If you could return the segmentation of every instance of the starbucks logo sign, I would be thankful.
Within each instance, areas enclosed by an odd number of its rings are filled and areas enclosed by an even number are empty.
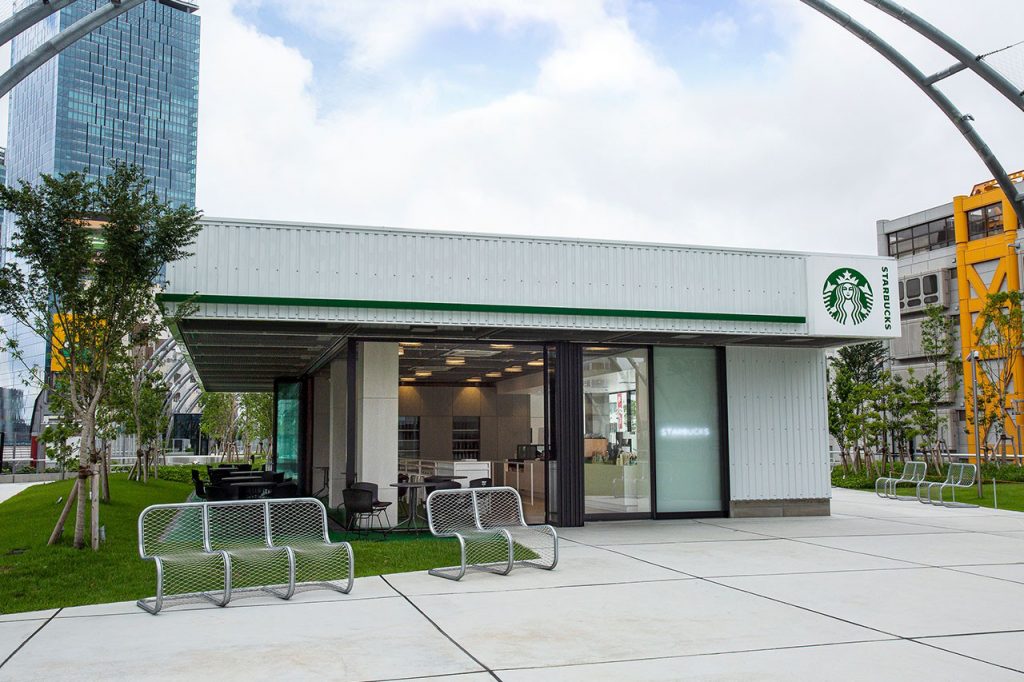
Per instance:
[[[823,303],[830,316],[839,323],[845,325],[856,325],[862,323],[870,314],[873,304],[873,294],[871,286],[864,275],[852,268],[841,268],[834,271],[826,278],[822,292]]]

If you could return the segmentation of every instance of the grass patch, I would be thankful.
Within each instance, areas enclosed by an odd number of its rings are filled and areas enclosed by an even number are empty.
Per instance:
[[[191,484],[162,479],[150,479],[148,484],[127,481],[124,474],[111,475],[111,504],[101,504],[100,520],[106,528],[106,541],[98,552],[73,549],[73,511],[61,542],[51,548],[45,544],[62,507],[56,500],[67,497],[73,481],[62,481],[30,487],[0,506],[0,614],[99,603],[132,600],[153,595],[155,591],[155,565],[139,558],[137,546],[137,520],[141,511],[150,504],[184,502],[192,488]],[[455,540],[434,538],[428,534],[392,533],[384,540],[377,537],[352,541],[357,576],[421,570],[458,563],[458,544]]]
[[[990,477],[983,481],[983,497],[978,499],[976,485],[969,489],[957,489],[956,494],[956,501],[992,508],[997,501],[999,509],[1018,511],[1024,511],[1024,482],[997,480],[995,498],[993,494],[993,486]],[[832,476],[832,485],[839,487],[874,491],[875,487],[874,479],[862,473],[849,473],[844,475],[841,469],[835,469]],[[897,494],[904,496],[915,496],[914,486],[902,485],[897,488]],[[927,481],[941,482],[945,478],[929,475]],[[948,489],[944,493],[944,499],[949,500],[952,495]],[[1003,467],[1004,472],[1010,467]],[[933,495],[937,495],[937,490]]]

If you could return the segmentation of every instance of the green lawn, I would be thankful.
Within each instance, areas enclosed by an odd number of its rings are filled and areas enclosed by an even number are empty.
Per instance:
[[[111,479],[112,503],[101,505],[101,524],[106,527],[106,541],[98,552],[74,549],[71,545],[73,534],[73,512],[60,544],[50,547],[45,544],[62,507],[57,498],[66,498],[71,486],[71,480],[31,487],[0,505],[0,614],[106,602],[132,600],[155,593],[155,568],[153,563],[139,559],[137,547],[137,518],[142,509],[151,504],[181,502],[187,498],[192,485],[166,480],[152,480],[146,485],[127,481],[125,475],[113,475]],[[426,534],[411,537],[401,534],[391,534],[386,541],[370,539],[352,541],[357,576],[420,570],[458,563],[458,547],[454,541],[434,538]]]
[[[996,486],[998,508],[1015,511],[1024,511],[1024,483],[1018,482],[998,482]],[[983,498],[977,498],[976,485],[969,490],[961,489],[956,490],[956,501],[987,507],[994,507],[993,492],[993,484],[989,481],[983,484]],[[850,485],[843,485],[844,481],[839,477],[833,476],[833,484],[838,486],[873,491],[874,487],[873,483],[869,485],[864,481],[850,477]],[[911,496],[915,494],[913,486],[902,485],[896,490],[900,496]],[[944,493],[944,499],[950,500],[950,492],[948,488]],[[941,481],[936,477],[929,477],[929,480]],[[933,497],[938,493],[934,492]]]

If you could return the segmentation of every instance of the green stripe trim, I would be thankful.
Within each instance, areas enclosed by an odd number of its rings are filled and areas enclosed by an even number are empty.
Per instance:
[[[737,321],[785,324],[801,324],[807,322],[804,316],[728,313],[646,310],[634,310],[493,304],[358,300],[354,299],[328,299],[258,296],[239,296],[200,294],[158,294],[157,298],[162,302],[175,303],[190,301],[197,303],[253,305],[303,306],[307,307],[412,310],[560,315],[595,317],[623,317],[657,319]]]

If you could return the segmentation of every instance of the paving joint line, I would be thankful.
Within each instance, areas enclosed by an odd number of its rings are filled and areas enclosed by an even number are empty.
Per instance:
[[[501,678],[488,666],[466,649],[462,644],[457,641],[442,628],[431,618],[408,596],[396,587],[382,575],[381,577],[384,582],[402,597],[434,627],[441,634],[492,677],[500,682]]]
[[[983,659],[957,651],[946,649],[937,645],[917,639],[907,638],[908,640],[920,645],[959,656],[1007,670],[1018,673],[1024,673],[1024,669],[1013,668],[1008,666]],[[969,635],[958,635],[961,636],[971,636]]]
[[[493,590],[469,590],[457,592],[430,592],[413,594],[412,597],[421,597],[454,596],[476,594],[492,594],[541,591],[587,587],[606,587],[629,584],[646,584],[666,582],[676,582],[694,579],[693,577],[684,576],[638,580],[632,580],[617,582],[607,582],[585,583],[531,587],[518,587],[509,589]]]
[[[896,637],[889,639],[876,639],[854,640],[838,642],[827,642],[812,644],[803,644],[721,651],[701,652],[661,656],[655,656],[574,663],[568,663],[544,666],[529,666],[498,668],[499,672],[509,672],[525,670],[539,670],[557,668],[567,668],[597,665],[669,660],[732,655],[750,653],[842,646],[883,642],[892,642],[901,641],[901,638]]]
[[[420,680],[425,679],[420,675],[414,675],[412,676],[380,678],[376,678],[360,681],[363,682],[401,682],[409,680]],[[453,678],[461,676],[474,675],[478,674],[483,671],[465,671],[467,672],[443,673],[430,675],[428,679]]]
[[[986,578],[1010,583],[1018,585],[1024,585],[1024,580],[1016,580],[995,576],[980,574],[965,570],[962,570],[962,567],[939,567],[941,569],[981,578]],[[1009,565],[1016,565],[1014,564],[982,564],[981,566],[990,565],[994,566]]]
[[[64,607],[61,607],[43,623],[36,629],[10,654],[0,663],[0,670],[33,638],[55,618]]]
[[[851,625],[855,627],[859,627],[885,635],[892,639],[911,642],[972,660],[1015,672],[1022,672],[1013,668],[958,652],[948,650],[926,642],[922,642],[917,639],[887,632],[878,628],[860,623],[831,614],[826,613],[777,598],[751,591],[699,576],[692,576],[698,579],[722,587],[785,605]],[[637,560],[669,570],[678,572],[685,575],[692,575],[676,569],[640,559]],[[941,567],[924,564],[921,567],[936,568]],[[600,548],[619,554],[623,553],[602,547]],[[868,556],[877,556],[851,550],[855,553],[864,554]],[[887,557],[875,557],[879,558],[889,558]]]
[[[400,594],[368,597],[356,597],[349,599],[320,599],[304,601],[280,600],[276,602],[260,603],[245,603],[231,602],[229,606],[221,607],[216,606],[212,608],[203,604],[195,606],[180,608],[176,608],[174,612],[191,612],[216,611],[222,608],[231,611],[243,609],[310,605],[332,603],[348,603],[360,601],[367,601],[400,598]],[[140,609],[137,611],[117,613],[77,614],[60,616],[62,620],[67,620],[87,618],[99,618],[144,615],[152,615]],[[61,607],[61,611],[65,608],[78,608],[76,607]],[[170,605],[164,608],[174,608]]]

